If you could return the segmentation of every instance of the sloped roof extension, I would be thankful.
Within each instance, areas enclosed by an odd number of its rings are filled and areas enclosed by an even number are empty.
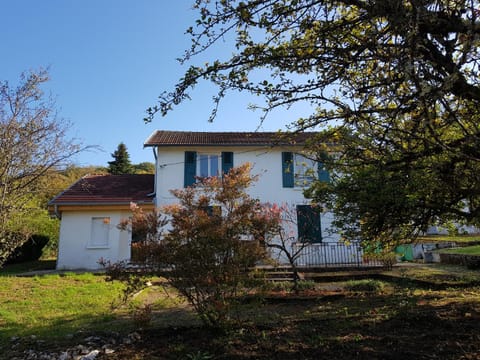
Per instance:
[[[130,202],[143,203],[153,203],[154,179],[154,175],[150,174],[126,174],[124,175],[88,175],[82,178],[49,202],[49,205],[100,205],[129,204]]]

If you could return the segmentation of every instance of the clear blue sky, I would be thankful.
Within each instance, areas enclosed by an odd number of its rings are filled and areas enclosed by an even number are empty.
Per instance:
[[[105,165],[112,159],[110,155],[120,142],[125,142],[133,163],[154,160],[150,149],[143,149],[143,141],[155,130],[228,131],[255,131],[259,124],[260,112],[252,112],[246,107],[253,100],[244,95],[231,95],[225,101],[215,122],[209,124],[207,120],[212,107],[211,96],[215,93],[209,84],[199,85],[192,94],[193,99],[181,105],[166,117],[158,116],[151,124],[145,125],[142,120],[147,107],[154,105],[159,94],[164,90],[171,90],[185,69],[176,60],[190,44],[190,38],[184,34],[186,29],[193,25],[197,14],[191,8],[193,0],[17,0],[2,2],[0,6],[0,30],[2,37],[2,55],[0,59],[0,79],[9,81],[12,85],[17,83],[20,72],[41,67],[49,67],[51,78],[47,88],[55,97],[60,116],[70,121],[73,125],[70,136],[82,139],[84,144],[100,146],[104,151],[86,152],[74,159],[78,165]],[[277,112],[259,129],[264,131],[277,130],[295,119],[296,115],[291,112]],[[232,50],[227,40],[216,49],[212,56],[228,55]]]

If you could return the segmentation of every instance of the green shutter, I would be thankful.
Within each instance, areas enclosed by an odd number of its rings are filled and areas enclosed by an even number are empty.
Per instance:
[[[326,170],[323,163],[322,162],[318,162],[318,179],[319,181],[329,183],[330,181],[330,175],[328,171],[329,170]]]
[[[297,205],[297,217],[298,239],[300,242],[304,242],[317,243],[322,242],[321,224],[320,217],[320,212],[318,208],[313,207],[309,205]]]
[[[293,188],[294,186],[294,176],[293,157],[293,153],[291,152],[282,152],[282,179],[283,187],[288,188]]]
[[[195,178],[196,174],[196,152],[188,151],[185,152],[184,174],[184,187],[188,187],[189,186],[195,184],[196,180]]]
[[[233,166],[233,152],[222,152],[221,156],[222,158],[222,171],[224,174],[229,172],[229,171]]]

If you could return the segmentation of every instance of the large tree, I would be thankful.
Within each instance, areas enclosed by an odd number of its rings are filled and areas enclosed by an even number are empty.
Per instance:
[[[198,20],[187,32],[192,36],[192,47],[185,52],[182,62],[192,64],[173,91],[161,94],[158,105],[148,109],[146,121],[150,121],[156,113],[166,114],[176,105],[189,98],[191,89],[201,80],[209,80],[219,87],[213,105],[213,117],[222,98],[230,91],[246,91],[264,98],[260,105],[267,115],[271,110],[305,101],[315,109],[309,117],[299,119],[291,126],[293,131],[315,129],[323,131],[312,147],[319,152],[326,151],[325,143],[335,144],[335,156],[329,158],[329,165],[343,174],[329,185],[319,184],[309,194],[319,201],[326,201],[339,212],[337,224],[345,230],[345,235],[374,241],[402,237],[413,237],[435,220],[451,219],[480,224],[480,79],[479,75],[480,3],[475,0],[257,0],[236,1],[230,0],[206,1],[196,0],[194,6],[199,12]],[[216,58],[215,46],[227,47],[228,42],[232,45],[227,57],[222,59]],[[200,66],[194,65],[199,53],[204,57],[212,56],[212,61]]]
[[[134,169],[131,163],[129,154],[126,146],[122,141],[117,147],[117,149],[111,155],[115,160],[108,162],[108,173],[115,175],[126,174],[130,174],[134,172]]]
[[[48,174],[50,170],[64,165],[70,157],[82,150],[82,146],[73,140],[70,140],[65,136],[70,124],[58,118],[53,101],[42,91],[41,86],[48,81],[48,75],[46,71],[40,70],[22,74],[20,84],[16,87],[11,87],[7,81],[0,82],[0,267],[12,251],[26,241],[35,230],[28,226],[23,220],[30,211],[36,194],[42,191],[42,179]]]

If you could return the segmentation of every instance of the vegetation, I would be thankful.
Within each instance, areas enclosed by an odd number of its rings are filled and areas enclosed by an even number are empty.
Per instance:
[[[434,235],[420,236],[417,241],[426,242],[453,242],[465,244],[471,243],[480,242],[480,235],[476,234],[471,234],[473,235],[457,235],[453,236],[449,235]]]
[[[335,224],[349,240],[360,238],[373,245],[415,239],[430,223],[456,221],[472,224],[480,222],[479,140],[480,130],[478,125],[480,96],[479,69],[479,1],[475,0],[396,0],[352,1],[348,0],[298,1],[270,0],[216,1],[196,0],[194,7],[198,12],[198,19],[187,31],[193,43],[180,62],[191,65],[173,90],[162,93],[158,104],[148,109],[147,122],[158,113],[164,115],[191,96],[190,92],[199,81],[210,81],[219,88],[212,107],[212,120],[217,114],[221,100],[231,92],[248,92],[260,98],[254,107],[265,111],[262,120],[275,109],[304,105],[312,107],[311,114],[294,122],[291,131],[320,130],[320,134],[309,144],[309,148],[333,173],[331,184],[317,182],[307,194],[320,203],[325,203],[338,214]],[[222,47],[224,57],[219,58],[217,47]]]
[[[250,163],[232,169],[221,177],[200,178],[194,186],[171,191],[179,203],[163,207],[155,212],[146,214],[134,205],[133,217],[120,224],[120,229],[133,231],[136,237],[141,236],[139,241],[145,249],[137,261],[143,260],[144,271],[138,271],[133,274],[122,264],[106,264],[111,279],[119,279],[128,284],[128,288],[136,291],[141,284],[143,277],[152,273],[161,274],[178,293],[185,297],[206,324],[210,326],[220,327],[229,322],[230,310],[237,300],[238,296],[248,289],[249,269],[265,256],[265,249],[261,245],[267,235],[278,229],[280,218],[246,193],[247,188],[257,179],[250,175]],[[168,232],[163,231],[168,226]]]
[[[132,165],[130,161],[130,157],[125,144],[122,141],[118,146],[116,150],[111,155],[115,160],[108,162],[108,172],[113,175],[128,174],[133,173],[133,169]]]
[[[45,69],[22,74],[20,82],[17,88],[12,87],[6,82],[0,82],[0,266],[5,262],[11,252],[26,241],[37,231],[36,227],[38,211],[36,194],[41,190],[42,182],[52,170],[65,165],[66,161],[79,152],[86,149],[76,142],[67,138],[66,133],[70,125],[62,119],[57,118],[54,101],[43,94],[41,87],[49,78]]]
[[[480,312],[479,272],[457,267],[436,265],[399,268],[384,274],[372,274],[368,280],[338,281],[333,273],[329,282],[308,284],[308,291],[297,298],[290,293],[283,297],[272,297],[262,302],[242,302],[236,312],[246,320],[223,334],[204,326],[192,317],[192,309],[171,294],[167,295],[161,286],[155,284],[135,298],[137,309],[148,303],[151,307],[151,321],[149,327],[138,331],[142,340],[136,343],[118,345],[108,359],[170,358],[185,359],[208,355],[214,359],[250,358],[267,359],[291,359],[293,353],[296,359],[328,358],[403,359],[407,358],[428,359],[433,357],[445,359],[476,358],[480,352],[477,329]],[[69,273],[63,276],[53,275],[26,278],[0,277],[0,310],[2,325],[0,332],[0,358],[24,357],[23,349],[47,348],[60,354],[67,347],[87,343],[89,337],[110,332],[127,332],[133,329],[132,321],[135,313],[124,307],[110,308],[110,302],[117,302],[121,290],[118,284],[106,283],[103,276],[89,274],[77,275]],[[11,335],[24,338],[17,347],[12,348]],[[340,278],[355,277],[355,273],[342,273]],[[37,335],[39,343],[32,341],[30,335]],[[280,286],[279,295],[284,289]]]
[[[480,245],[475,245],[477,246],[470,246],[458,248],[451,249],[447,249],[441,250],[442,252],[458,254],[473,255],[480,256]]]
[[[35,335],[43,337],[60,337],[79,330],[96,329],[108,329],[114,319],[111,306],[118,301],[118,297],[121,292],[121,284],[106,283],[103,276],[98,276],[90,273],[82,274],[72,274],[29,277],[18,277],[4,276],[0,277],[0,316],[1,322],[0,339],[5,340],[12,336],[24,336]]]

